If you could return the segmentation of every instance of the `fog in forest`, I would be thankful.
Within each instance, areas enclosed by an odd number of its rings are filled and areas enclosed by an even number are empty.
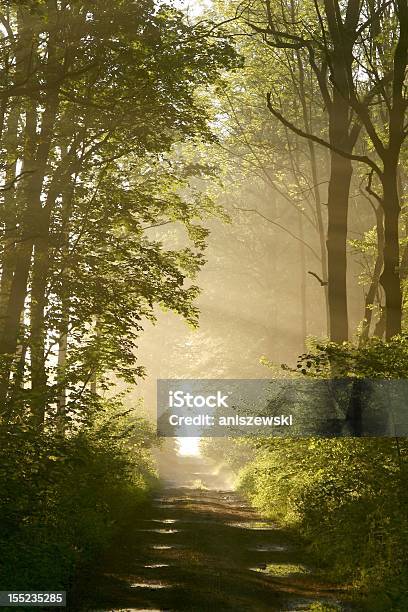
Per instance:
[[[193,328],[175,314],[157,309],[157,322],[147,322],[138,343],[138,359],[146,370],[146,375],[129,394],[129,401],[140,400],[153,423],[156,419],[156,388],[158,379],[220,378],[241,379],[273,378],[282,376],[282,364],[295,367],[298,356],[306,351],[308,340],[327,338],[327,319],[324,287],[320,282],[319,242],[317,232],[304,234],[302,217],[310,208],[310,189],[306,189],[297,206],[290,202],[290,192],[276,193],[261,181],[231,187],[231,194],[218,196],[229,216],[227,220],[216,219],[206,224],[210,232],[205,253],[206,262],[194,281],[200,286],[200,295],[197,301],[199,316],[197,328]],[[160,474],[168,480],[186,484],[197,483],[201,479],[193,475],[198,464],[187,460],[190,454],[200,456],[205,468],[221,475],[213,481],[220,488],[229,488],[234,482],[233,476],[222,460],[223,448],[219,440],[213,440],[213,454],[219,446],[219,462],[201,456],[199,438],[163,440],[160,450],[155,453]],[[348,250],[348,269],[350,330],[355,330],[360,323],[364,305],[364,290],[359,281],[363,262],[350,244]],[[374,218],[370,205],[358,192],[351,205],[350,234],[360,238],[371,228]],[[170,235],[156,230],[156,236],[168,245],[179,242],[181,233],[176,228]],[[324,175],[321,190],[323,203],[327,198]],[[314,272],[319,279],[309,273]]]
[[[42,593],[52,592],[51,605],[67,602],[68,610],[285,611],[291,610],[397,612],[407,610],[408,516],[408,423],[405,398],[408,378],[408,0],[0,0],[0,584],[0,605],[46,604]],[[162,379],[186,383],[176,407],[170,383],[157,386]],[[212,437],[181,437],[183,425],[187,433],[211,431]],[[234,413],[219,438],[219,425],[229,410]],[[194,407],[214,413],[190,416]],[[233,396],[235,381],[247,381]],[[215,422],[193,424],[203,416]]]

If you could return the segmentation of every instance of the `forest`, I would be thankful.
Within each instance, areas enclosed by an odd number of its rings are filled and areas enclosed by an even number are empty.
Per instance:
[[[407,611],[408,605],[408,445],[406,435],[366,436],[358,426],[344,436],[162,439],[156,433],[156,384],[158,379],[350,379],[358,407],[360,384],[408,379],[408,0],[0,0],[0,592],[66,591],[69,610],[316,610]],[[143,557],[144,538],[161,535],[188,538],[171,547],[154,540],[160,564]],[[265,550],[242,523],[256,516],[270,527],[272,541]],[[286,565],[313,568],[303,573],[273,574],[272,566],[282,567],[277,554],[287,543]],[[162,582],[143,583],[148,567],[164,571]],[[170,524],[197,523],[197,533],[169,529]],[[132,554],[145,567],[143,575],[128,567]],[[199,466],[211,466],[214,485],[206,483]],[[220,521],[213,533],[204,525],[210,520]],[[179,487],[186,478],[194,483],[190,491]],[[257,574],[249,550],[256,550]]]

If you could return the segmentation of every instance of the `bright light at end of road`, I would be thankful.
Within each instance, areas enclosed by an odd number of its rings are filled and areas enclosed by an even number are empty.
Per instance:
[[[197,456],[195,457],[201,456],[200,447],[200,437],[177,437],[176,440],[178,448],[177,449],[177,454],[180,456]]]

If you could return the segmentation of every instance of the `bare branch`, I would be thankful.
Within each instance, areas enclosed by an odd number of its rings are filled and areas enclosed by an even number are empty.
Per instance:
[[[328,282],[321,279],[319,275],[317,273],[310,271],[308,271],[308,275],[309,274],[317,279],[321,286],[327,286],[328,284]]]
[[[1,187],[0,188],[0,192],[3,192],[11,190],[15,184],[16,183],[22,179],[24,175],[31,174],[32,174],[36,171],[33,170],[29,171],[28,170],[22,172],[13,179]]]
[[[243,208],[236,206],[233,207],[236,209],[245,212],[252,212],[256,214],[268,222],[276,226],[287,233],[293,238],[303,244],[311,251],[318,261],[320,261],[320,257],[314,249],[306,242],[301,238],[294,234],[288,229],[282,225],[275,221],[267,217],[262,213],[256,209],[251,209]]]
[[[293,132],[302,137],[313,141],[345,158],[363,163],[364,163],[374,170],[380,178],[382,176],[382,172],[378,165],[371,159],[367,156],[360,155],[349,153],[314,135],[306,132],[296,126],[282,115],[282,114],[273,107],[271,101],[271,92],[267,92],[267,102],[268,108],[273,116],[278,119],[281,123],[293,131]]]

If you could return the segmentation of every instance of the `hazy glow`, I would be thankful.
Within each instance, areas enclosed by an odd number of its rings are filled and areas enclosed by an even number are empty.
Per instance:
[[[178,447],[177,454],[181,456],[194,456],[198,457],[201,456],[200,447],[200,437],[180,437],[175,439]]]
[[[195,16],[199,15],[207,8],[211,7],[211,0],[174,0],[173,4],[177,8],[184,11],[189,13],[190,15]]]

